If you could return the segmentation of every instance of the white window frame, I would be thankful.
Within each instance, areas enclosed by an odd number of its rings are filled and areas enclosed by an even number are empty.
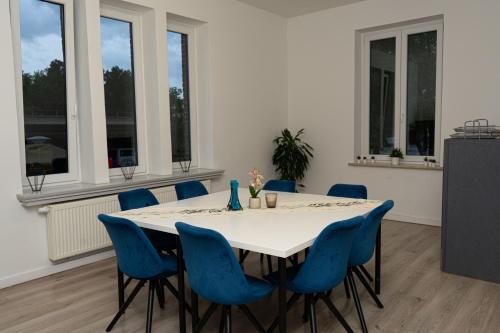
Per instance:
[[[142,37],[143,33],[142,26],[142,19],[140,14],[124,9],[102,4],[101,7],[100,17],[104,17],[132,23],[132,42],[134,74],[136,125],[138,164],[135,170],[135,175],[141,175],[148,174],[148,150],[146,133],[147,123],[145,100],[145,80],[143,56],[143,49]],[[110,178],[118,178],[123,176],[120,168],[111,168],[109,171]]]
[[[64,6],[65,63],[66,77],[67,119],[68,167],[68,173],[61,174],[47,175],[44,184],[48,185],[55,184],[79,182],[81,178],[80,173],[79,153],[78,144],[78,123],[76,97],[75,50],[74,39],[73,0],[50,0],[50,2]],[[20,17],[19,0],[10,0],[15,68],[16,88],[16,95],[18,114],[19,137],[20,143],[21,165],[23,178],[22,183],[25,188],[29,186],[26,176],[26,163],[23,96],[22,81],[22,57],[20,27]]]
[[[426,22],[372,32],[367,32],[362,34],[362,40],[361,57],[362,61],[361,82],[362,113],[361,120],[361,154],[364,156],[374,156],[376,160],[389,160],[389,155],[373,155],[369,153],[370,95],[370,41],[393,37],[396,37],[395,76],[395,104],[394,127],[394,148],[399,147],[403,152],[406,162],[415,163],[423,163],[425,156],[406,156],[406,130],[407,108],[407,47],[408,35],[429,31],[437,31],[436,76],[436,93],[434,147],[434,156],[426,156],[439,161],[441,146],[441,123],[442,77],[443,39],[443,24],[442,20],[434,20]]]
[[[191,146],[191,168],[199,167],[198,118],[198,106],[197,89],[198,85],[197,74],[197,65],[198,63],[196,47],[197,43],[196,28],[192,25],[170,19],[168,19],[167,26],[167,32],[169,31],[181,33],[188,35],[188,53],[189,75],[189,90],[190,112],[190,124]],[[178,162],[172,162],[174,172],[182,169],[181,168]],[[168,35],[166,32],[167,44],[168,48]],[[167,51],[167,58],[168,56],[168,49]]]

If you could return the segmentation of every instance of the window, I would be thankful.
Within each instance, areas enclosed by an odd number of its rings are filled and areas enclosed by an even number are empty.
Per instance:
[[[101,11],[102,15],[100,20],[101,28],[101,43],[105,100],[108,160],[108,168],[114,169],[126,166],[140,166],[136,172],[145,172],[145,149],[141,135],[142,129],[142,117],[143,111],[140,100],[141,92],[140,85],[142,74],[137,76],[141,57],[139,52],[141,48],[136,37],[139,33],[139,22],[138,17],[103,7]],[[117,175],[121,172],[117,170],[110,175]]]
[[[47,174],[47,182],[76,180],[78,176],[78,163],[77,158],[74,73],[73,46],[71,39],[67,40],[66,35],[72,36],[72,2],[66,1],[19,0],[16,4],[12,3],[12,10],[14,22],[19,19],[13,27],[17,55],[16,60],[19,69],[18,76],[18,98],[20,102],[22,125],[21,131],[24,143],[24,154],[23,168],[26,176]]]
[[[168,48],[169,88],[170,112],[172,155],[172,163],[187,161],[191,161],[194,166],[197,160],[196,155],[196,118],[194,110],[194,86],[193,82],[194,64],[193,50],[194,42],[194,33],[193,28],[179,24],[169,24],[169,29],[167,33]]]
[[[405,155],[406,160],[416,162],[421,161],[426,157],[438,158],[440,143],[441,86],[442,30],[442,23],[436,21],[387,30],[365,33],[363,39],[362,97],[363,103],[362,124],[362,154],[374,156],[379,159],[387,158],[393,148],[400,148]]]

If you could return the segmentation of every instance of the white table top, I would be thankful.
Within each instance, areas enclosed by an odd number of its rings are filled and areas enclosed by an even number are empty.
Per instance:
[[[278,192],[278,208],[253,210],[247,208],[249,195],[247,189],[239,188],[239,197],[244,210],[235,212],[208,212],[207,209],[218,209],[226,207],[230,195],[229,191],[219,192],[200,197],[172,202],[155,206],[122,212],[110,215],[127,218],[141,227],[176,234],[175,222],[181,221],[193,225],[218,231],[226,238],[232,247],[286,258],[310,246],[322,230],[331,223],[366,214],[383,203],[382,201],[347,199],[308,194]],[[312,203],[328,203],[328,207],[307,207]],[[262,206],[265,207],[265,191],[261,191]],[[204,211],[196,212],[185,210],[201,209]]]

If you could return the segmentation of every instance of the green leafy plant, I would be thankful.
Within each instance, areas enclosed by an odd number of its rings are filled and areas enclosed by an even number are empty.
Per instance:
[[[276,146],[272,158],[273,165],[275,165],[275,171],[279,173],[281,179],[288,180],[301,181],[304,177],[310,163],[310,158],[314,158],[312,152],[314,149],[307,143],[302,141],[301,137],[304,133],[304,129],[299,130],[295,136],[289,130],[285,128],[281,133],[281,135],[273,140]],[[304,185],[300,184],[298,185],[304,188]]]
[[[391,153],[390,156],[392,158],[397,158],[404,159],[403,153],[402,152],[400,148],[394,148]]]

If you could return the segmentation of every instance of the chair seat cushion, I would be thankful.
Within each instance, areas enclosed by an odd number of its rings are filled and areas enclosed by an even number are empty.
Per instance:
[[[245,275],[246,278],[250,286],[251,293],[250,297],[252,298],[247,301],[248,302],[252,302],[263,298],[269,295],[275,289],[274,285],[264,280],[254,277],[247,275]]]
[[[156,250],[161,251],[172,250],[176,248],[176,239],[174,235],[159,231],[144,228],[142,229]]]
[[[178,270],[177,262],[177,258],[175,256],[159,254],[162,262],[162,276],[167,277],[169,277],[177,274]]]
[[[292,282],[295,278],[302,265],[302,262],[301,264],[295,265],[291,267],[288,267],[286,271],[287,283],[287,289],[291,290],[295,292],[301,292],[296,290],[293,286]],[[271,283],[276,286],[279,284],[279,273],[280,272],[276,271],[263,277]]]

